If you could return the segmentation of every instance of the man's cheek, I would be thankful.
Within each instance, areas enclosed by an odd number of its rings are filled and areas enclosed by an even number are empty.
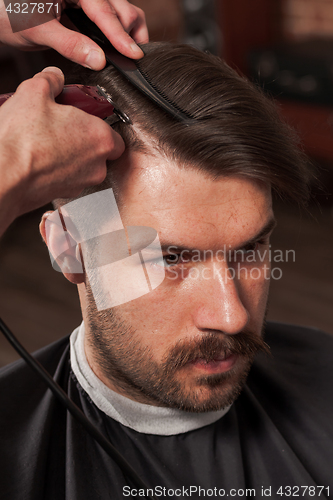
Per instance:
[[[240,299],[248,312],[249,312],[251,320],[259,320],[266,308],[268,297],[270,282],[270,266],[268,261],[260,265],[246,266],[240,264],[236,269],[236,285]]]

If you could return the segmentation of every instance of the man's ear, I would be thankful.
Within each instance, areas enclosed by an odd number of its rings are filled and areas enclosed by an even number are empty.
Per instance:
[[[73,238],[71,234],[67,231],[62,218],[58,211],[48,211],[43,216],[39,227],[41,235],[48,248],[52,262],[53,267],[62,272],[66,279],[75,284],[79,284],[85,282],[85,277],[83,261],[80,246]]]

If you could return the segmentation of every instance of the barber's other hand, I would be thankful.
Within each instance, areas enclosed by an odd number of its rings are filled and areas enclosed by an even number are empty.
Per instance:
[[[86,113],[74,107],[55,103],[54,97],[61,92],[64,82],[63,73],[57,68],[47,68],[33,78],[22,83],[14,95],[0,107],[0,236],[17,216],[41,206],[58,197],[75,197],[87,186],[101,183],[106,175],[106,159],[116,159],[123,153],[125,146],[121,137],[101,119]]]
[[[0,0],[0,41],[6,44],[14,46],[23,50],[39,50],[50,47],[54,49],[67,58],[77,63],[95,70],[101,70],[105,65],[105,59],[104,54],[100,47],[87,37],[81,34],[66,28],[59,21],[60,13],[64,8],[76,5],[84,10],[87,15],[102,31],[108,38],[117,50],[126,56],[135,59],[143,57],[143,53],[136,43],[144,43],[148,41],[148,32],[143,11],[126,0],[81,0],[61,1],[53,0],[54,8],[50,10],[50,21],[25,30],[13,33],[9,21],[8,15],[5,8],[4,0]],[[38,3],[50,4],[47,0]],[[34,15],[39,16],[38,12]],[[16,14],[22,16],[25,14]]]

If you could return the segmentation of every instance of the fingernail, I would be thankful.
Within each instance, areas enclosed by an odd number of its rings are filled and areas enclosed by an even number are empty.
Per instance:
[[[45,212],[42,216],[41,222],[43,219],[49,218],[48,217],[54,213],[54,211],[50,211],[52,210]]]
[[[51,72],[59,75],[63,77],[64,77],[64,75],[61,69],[57,67],[51,66],[52,67],[47,67],[42,70],[41,72]]]
[[[105,62],[104,53],[101,51],[95,50],[91,50],[88,54],[85,61],[85,66],[92,70],[100,69]]]
[[[132,51],[135,55],[143,57],[141,56],[143,56],[143,52],[138,45],[134,42],[130,44],[130,47]]]

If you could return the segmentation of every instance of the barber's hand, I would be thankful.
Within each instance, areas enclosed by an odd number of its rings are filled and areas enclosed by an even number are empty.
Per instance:
[[[100,47],[87,37],[81,34],[66,28],[59,22],[60,13],[64,8],[76,5],[82,8],[89,18],[100,28],[117,50],[126,56],[135,59],[143,57],[143,53],[136,43],[144,43],[148,41],[148,32],[143,11],[126,0],[53,0],[54,8],[50,9],[49,17],[50,21],[25,30],[13,33],[9,21],[8,15],[5,9],[4,0],[0,0],[0,41],[6,44],[14,46],[23,50],[39,50],[50,47],[54,49],[67,58],[77,63],[95,70],[101,70],[105,65],[105,59],[104,54]],[[50,5],[47,0],[42,0],[45,6]],[[34,14],[37,18],[41,15],[35,10]],[[19,14],[24,21],[24,14]]]
[[[14,95],[0,107],[0,236],[17,216],[41,206],[58,197],[75,197],[87,186],[100,184],[106,176],[106,159],[116,159],[123,153],[125,146],[121,137],[101,119],[86,113],[74,107],[55,103],[54,98],[61,92],[64,82],[63,73],[57,68],[48,68],[21,84]]]

